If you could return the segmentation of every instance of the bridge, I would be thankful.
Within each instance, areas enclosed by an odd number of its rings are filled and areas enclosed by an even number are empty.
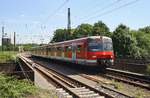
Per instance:
[[[75,71],[73,66],[73,69],[72,67],[68,68],[67,64],[57,63],[49,59],[37,57],[33,57],[29,55],[20,55],[18,56],[21,69],[23,74],[26,79],[30,79],[35,82],[34,83],[42,88],[52,90],[58,96],[63,96],[63,98],[83,98],[81,97],[88,98],[132,98],[133,96],[124,92],[115,89],[110,86],[110,81],[101,78],[114,79],[117,81],[120,81],[127,84],[132,85],[149,90],[150,89],[149,82],[150,84],[149,77],[144,76],[141,74],[139,74],[127,72],[122,71],[109,68],[107,70],[107,74],[102,74],[98,76],[96,75],[92,75],[90,70],[86,71],[81,68],[82,69],[78,68]]]

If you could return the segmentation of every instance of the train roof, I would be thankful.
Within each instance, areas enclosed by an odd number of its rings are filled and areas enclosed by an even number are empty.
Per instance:
[[[53,45],[53,44],[57,45],[58,44],[70,42],[75,41],[85,40],[90,38],[94,39],[102,37],[102,38],[111,39],[110,37],[104,36],[87,36],[89,37],[85,37],[71,40],[63,41],[61,42],[49,43],[49,45]]]
[[[64,41],[60,42],[50,43],[46,45],[35,47],[32,48],[39,48],[46,47],[50,45],[56,45],[64,43],[68,43],[73,41],[77,41],[84,40],[91,38],[94,39],[102,37],[103,38],[108,39],[112,39],[110,37],[104,36],[87,36],[89,37],[85,37],[71,40]]]

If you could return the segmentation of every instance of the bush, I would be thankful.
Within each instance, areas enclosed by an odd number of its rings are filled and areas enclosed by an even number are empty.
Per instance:
[[[34,84],[26,80],[18,80],[14,77],[7,76],[3,74],[0,74],[0,97],[3,98],[23,98],[29,95],[33,95],[34,94],[37,92],[37,88],[33,85]]]
[[[17,52],[11,51],[1,51],[0,54],[0,63],[4,63],[12,61],[15,61]]]

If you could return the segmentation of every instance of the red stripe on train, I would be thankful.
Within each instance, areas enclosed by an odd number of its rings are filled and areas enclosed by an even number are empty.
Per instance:
[[[87,59],[93,60],[100,59],[114,59],[114,55],[112,51],[108,51],[104,52],[87,52]]]

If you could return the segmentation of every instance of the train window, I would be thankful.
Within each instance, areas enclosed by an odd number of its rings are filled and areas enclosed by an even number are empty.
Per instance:
[[[112,41],[111,39],[105,39],[103,43],[103,49],[106,51],[112,51],[113,50]]]
[[[61,50],[64,51],[64,47],[61,47]]]
[[[88,51],[96,52],[97,51],[103,51],[103,44],[101,39],[89,39],[88,42]]]
[[[79,45],[77,47],[77,52],[81,52],[82,47],[83,46]]]
[[[61,51],[64,49],[61,47],[58,49]]]
[[[56,48],[55,50],[55,46],[54,48],[53,46],[51,50],[54,52],[55,52]]]
[[[91,51],[95,52],[98,51],[103,51],[103,48],[102,43],[94,43],[92,42],[88,44],[88,50]]]
[[[68,50],[71,51],[72,47],[70,46],[69,45]]]
[[[58,48],[54,47],[54,52],[58,50],[56,49]]]
[[[71,51],[72,47],[71,49],[71,46],[66,46],[65,49],[67,51]]]
[[[48,49],[49,53],[51,50],[50,46]]]
[[[68,46],[65,46],[65,51],[67,51]]]
[[[56,47],[56,51],[59,51],[59,47]]]
[[[61,47],[57,47],[57,51],[61,51],[62,50]]]

